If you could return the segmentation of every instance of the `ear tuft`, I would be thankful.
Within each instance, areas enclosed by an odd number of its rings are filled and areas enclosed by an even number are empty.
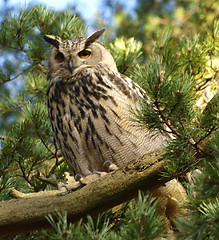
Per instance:
[[[98,30],[89,35],[86,39],[86,46],[87,46],[92,43],[98,40],[98,38],[102,35],[105,30],[106,29],[102,29]]]
[[[43,37],[45,41],[46,41],[51,44],[58,49],[61,43],[62,43],[61,38],[56,36],[50,35],[44,35]]]

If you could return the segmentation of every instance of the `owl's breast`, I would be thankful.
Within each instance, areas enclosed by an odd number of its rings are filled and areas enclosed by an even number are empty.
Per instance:
[[[107,160],[115,163],[118,167],[122,166],[135,159],[142,156],[146,153],[160,147],[163,143],[163,139],[161,135],[156,136],[148,131],[139,127],[134,120],[130,110],[138,105],[138,95],[136,91],[130,91],[130,83],[123,82],[118,84],[119,79],[112,79],[112,73],[110,79],[104,72],[90,71],[66,83],[59,81],[55,82],[48,88],[47,99],[51,123],[55,136],[66,159],[70,167],[77,173],[81,173],[86,175],[94,171],[104,171],[103,164]]]

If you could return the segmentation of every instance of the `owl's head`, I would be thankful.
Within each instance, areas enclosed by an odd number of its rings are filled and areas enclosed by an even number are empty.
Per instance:
[[[87,37],[83,38],[75,38],[63,41],[60,39],[62,38],[51,35],[45,35],[44,38],[46,41],[54,46],[51,52],[49,60],[49,71],[52,76],[52,74],[61,75],[66,77],[70,77],[80,69],[85,68],[89,66],[95,66],[100,63],[106,64],[111,70],[117,71],[117,67],[113,58],[109,51],[101,44],[96,40],[101,36],[105,29],[100,30],[96,31],[91,34]]]

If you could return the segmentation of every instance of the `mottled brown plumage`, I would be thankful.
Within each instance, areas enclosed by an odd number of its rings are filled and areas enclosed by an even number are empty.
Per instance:
[[[95,32],[86,38],[76,38],[68,40],[62,42],[60,38],[47,35],[43,38],[54,46],[51,52],[49,63],[47,100],[50,118],[55,137],[70,168],[76,174],[80,174],[84,176],[91,174],[95,171],[105,171],[104,166],[104,161],[110,161],[120,167],[141,156],[162,146],[165,138],[158,132],[151,132],[144,128],[138,126],[137,122],[133,121],[134,117],[130,110],[139,107],[139,102],[145,93],[137,84],[127,77],[118,72],[116,65],[113,58],[107,49],[101,44],[97,40],[104,30],[100,30]]]
[[[167,137],[163,136],[159,131],[150,131],[138,125],[137,121],[133,121],[135,117],[131,112],[131,109],[139,108],[139,103],[143,96],[146,98],[145,92],[132,80],[118,72],[115,62],[109,51],[101,44],[97,40],[104,30],[100,30],[93,33],[88,38],[75,38],[61,42],[63,41],[58,37],[46,35],[45,40],[54,46],[51,52],[49,62],[47,100],[50,120],[54,135],[67,162],[74,175],[79,174],[83,176],[80,180],[72,185],[64,185],[68,189],[76,189],[92,181],[95,175],[91,175],[94,171],[106,172],[106,166],[105,162],[109,161],[119,167],[123,166],[149,152],[162,147]],[[159,209],[166,214],[167,219],[172,219],[178,214],[184,211],[180,208],[180,204],[186,196],[184,189],[176,180],[172,180],[165,185],[153,191],[153,196],[161,198]],[[167,232],[172,232],[170,221],[167,220]]]

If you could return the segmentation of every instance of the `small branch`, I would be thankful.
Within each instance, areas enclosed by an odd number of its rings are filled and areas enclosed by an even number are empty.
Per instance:
[[[200,139],[195,143],[198,144],[206,138],[211,135],[212,132],[216,130],[216,126],[211,126],[211,127],[205,134],[205,135],[200,137]]]
[[[34,95],[29,98],[29,99],[24,102],[19,101],[19,103],[18,103],[14,106],[11,108],[7,108],[6,111],[14,111],[21,108],[25,106],[35,97],[36,97],[36,94],[34,94]]]
[[[31,175],[34,168],[38,161],[36,158],[32,163],[28,171],[27,175],[27,179],[29,179]]]
[[[12,195],[19,199],[31,198],[35,198],[35,199],[39,197],[45,197],[45,192],[47,197],[50,196],[60,195],[61,193],[61,191],[59,190],[54,190],[43,192],[45,191],[30,193],[23,193],[13,188],[11,192]]]
[[[165,125],[166,123],[167,128],[171,130],[171,133],[179,138],[184,141],[188,143],[194,147],[198,153],[202,153],[203,155],[207,156],[210,154],[206,152],[202,147],[201,145],[196,142],[193,138],[189,138],[186,136],[184,136],[175,130],[173,126],[171,125],[163,114],[159,107],[159,106],[156,101],[154,104],[159,113],[160,116],[164,123]]]
[[[183,122],[180,117],[179,115],[179,122],[183,130],[185,129]]]
[[[22,173],[22,177],[23,177],[25,181],[27,181],[28,184],[30,184],[30,186],[34,187],[32,183],[28,178],[26,175],[24,168],[21,163],[20,158],[18,161],[18,164]]]
[[[202,83],[199,83],[201,84],[197,87],[199,88],[196,88],[196,91],[200,91],[204,89],[208,82],[212,81],[212,80],[216,79],[216,77],[219,72],[219,70],[215,71],[215,72],[211,77],[204,79]]]
[[[38,126],[37,117],[36,119],[34,115],[33,123],[35,127],[37,135],[41,141],[44,146],[48,151],[49,152],[55,157],[55,154],[47,145],[40,133]]]
[[[8,79],[2,82],[0,82],[0,84],[2,84],[12,81],[16,79],[21,75],[28,71],[32,68],[34,67],[32,66],[29,67],[16,75],[15,77],[11,78]]]
[[[185,140],[185,137],[183,136],[174,129],[171,124],[167,121],[166,117],[165,117],[160,109],[158,104],[156,103],[158,102],[154,102],[154,104],[159,113],[160,116],[164,123],[168,128],[169,129],[170,129],[172,134],[173,134],[181,139]]]

